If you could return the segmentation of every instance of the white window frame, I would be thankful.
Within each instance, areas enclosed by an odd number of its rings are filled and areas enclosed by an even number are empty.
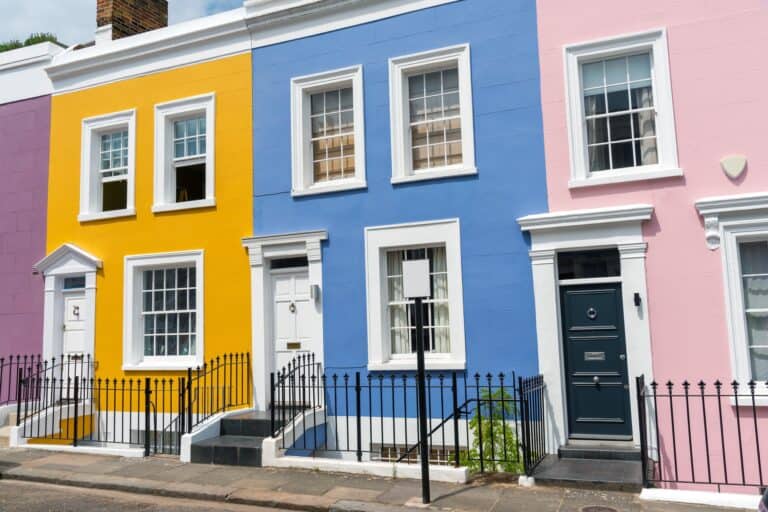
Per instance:
[[[82,124],[80,192],[80,211],[78,217],[78,222],[84,222],[131,216],[135,216],[135,171],[136,149],[136,109],[122,111],[83,119]],[[102,185],[100,171],[100,153],[101,135],[118,130],[128,130],[128,156],[126,208],[120,210],[102,211],[101,207]]]
[[[566,93],[566,108],[570,150],[571,177],[568,187],[575,188],[683,176],[683,171],[678,164],[677,148],[666,30],[662,28],[644,32],[564,46]],[[589,171],[586,140],[586,129],[581,74],[581,65],[588,62],[639,53],[647,50],[651,56],[651,69],[654,99],[658,160],[657,164],[602,171],[594,174]]]
[[[365,247],[368,347],[368,371],[388,371],[411,370],[416,369],[416,354],[392,356],[387,304],[386,261],[386,251],[396,249],[419,248],[426,246],[443,245],[446,249],[450,320],[450,341],[451,351],[447,353],[425,353],[426,368],[432,370],[462,370],[466,368],[460,225],[458,219],[442,220],[365,228]]]
[[[210,207],[215,206],[215,134],[216,130],[215,121],[215,93],[210,93],[155,105],[155,142],[154,197],[153,212],[161,212]],[[175,177],[173,165],[173,123],[178,120],[190,117],[204,112],[206,119],[206,149],[205,162],[206,168],[205,187],[206,195],[204,199],[184,202],[175,202]]]
[[[125,256],[124,266],[123,343],[123,370],[181,370],[202,365],[204,361],[204,250],[199,250],[188,251]],[[144,358],[144,345],[141,322],[142,294],[142,272],[147,269],[168,266],[181,266],[184,265],[195,265],[197,280],[196,297],[196,355],[184,356],[173,356]]]
[[[415,54],[389,59],[390,110],[391,130],[392,173],[392,184],[478,174],[475,165],[473,113],[470,50],[469,43]],[[412,162],[408,94],[408,76],[444,68],[455,64],[458,69],[462,140],[462,163],[425,170],[414,171]]]
[[[365,165],[365,146],[363,69],[362,64],[350,67],[316,74],[292,78],[291,83],[291,120],[292,164],[292,196],[310,195],[358,189],[367,187]],[[353,177],[318,183],[314,183],[311,137],[310,103],[312,94],[351,86],[353,90],[355,156],[355,173]]]

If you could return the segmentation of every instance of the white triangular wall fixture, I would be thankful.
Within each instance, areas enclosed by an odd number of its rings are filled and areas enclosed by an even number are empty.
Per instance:
[[[723,170],[728,177],[732,179],[738,178],[745,170],[747,162],[746,156],[742,155],[729,155],[722,158],[720,162]]]

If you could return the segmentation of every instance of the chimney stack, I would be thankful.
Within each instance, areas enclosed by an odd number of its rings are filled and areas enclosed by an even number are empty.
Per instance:
[[[96,39],[97,43],[118,39],[168,26],[168,0],[97,0],[97,24]]]

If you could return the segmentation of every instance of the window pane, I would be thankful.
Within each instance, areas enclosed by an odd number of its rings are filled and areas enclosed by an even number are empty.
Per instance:
[[[637,160],[636,165],[652,165],[658,163],[657,146],[655,137],[648,139],[643,139],[635,143],[635,152]]]
[[[611,140],[616,141],[628,139],[632,139],[631,116],[629,115],[622,115],[610,117],[610,124]]]
[[[638,113],[632,114],[634,134],[636,138],[642,138],[654,136],[656,134],[655,125],[655,113],[652,111],[646,111]]]
[[[768,348],[760,347],[762,348],[754,348],[750,350],[752,373],[752,378],[755,380],[764,381],[768,381]]]
[[[768,276],[763,276],[761,277],[744,277],[743,282],[745,301],[745,305],[748,309],[755,308],[768,308]]]
[[[103,183],[102,188],[102,211],[113,211],[122,210],[127,208],[127,180],[122,180],[118,181],[115,181]]]
[[[584,90],[595,87],[601,87],[604,85],[603,74],[603,61],[591,63],[582,65],[582,77]]]
[[[634,165],[633,142],[625,142],[623,143],[611,144],[612,168],[616,169],[619,168],[630,167]]]
[[[590,172],[594,172],[606,170],[610,168],[609,163],[609,150],[608,145],[602,145],[589,147],[588,151],[589,155]]]
[[[639,82],[631,84],[632,108],[636,109],[653,107],[653,92],[650,81]]]
[[[753,242],[743,242],[739,244],[741,268],[743,275],[758,274],[768,274],[768,242],[764,241],[755,241]]]
[[[182,202],[206,199],[206,195],[205,178],[205,174],[206,164],[198,164],[196,165],[181,166],[176,168],[176,202]]]
[[[425,75],[425,91],[427,95],[431,95],[441,93],[442,89],[441,78],[441,72],[433,72]]]
[[[559,279],[574,279],[608,277],[616,277],[621,275],[619,254],[617,249],[606,249],[604,250],[580,251],[558,253],[558,269]]]
[[[609,86],[607,90],[608,112],[615,112],[624,111],[629,109],[629,95],[627,85],[621,85],[619,86]]]
[[[650,79],[651,75],[650,62],[650,54],[642,54],[629,57],[628,59],[629,75],[629,80],[634,81],[646,79]]]
[[[445,92],[458,91],[459,87],[458,78],[458,69],[454,68],[443,72],[443,87]]]
[[[180,138],[184,138],[186,135],[186,123],[182,121],[177,121],[175,122],[174,123],[174,137],[178,139]]]
[[[589,144],[602,143],[607,142],[608,140],[607,122],[606,118],[599,118],[595,119],[591,119],[587,121],[587,138]]]
[[[154,354],[154,338],[151,336],[145,336],[144,339],[144,355],[147,356],[153,356]]]
[[[322,113],[324,110],[324,94],[320,93],[311,95],[311,114],[314,115]]]
[[[346,88],[341,90],[341,109],[353,109],[353,90],[350,86],[350,88]]]
[[[424,96],[424,75],[417,75],[409,77],[409,98],[416,98]]]
[[[627,81],[627,59],[624,57],[605,61],[606,85],[626,83]]]
[[[604,114],[606,111],[605,96],[605,92],[603,88],[585,93],[585,113],[587,116]]]

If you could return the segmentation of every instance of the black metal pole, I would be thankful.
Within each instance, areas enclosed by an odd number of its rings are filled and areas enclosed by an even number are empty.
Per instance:
[[[420,455],[422,479],[422,497],[424,505],[430,503],[429,462],[429,456],[427,432],[427,411],[425,363],[422,309],[422,298],[415,298],[415,321],[417,344],[417,374],[419,417],[420,447]]]
[[[147,457],[150,455],[150,413],[151,391],[150,387],[152,382],[148,376],[145,380],[144,401],[145,423],[144,452],[144,456]]]

